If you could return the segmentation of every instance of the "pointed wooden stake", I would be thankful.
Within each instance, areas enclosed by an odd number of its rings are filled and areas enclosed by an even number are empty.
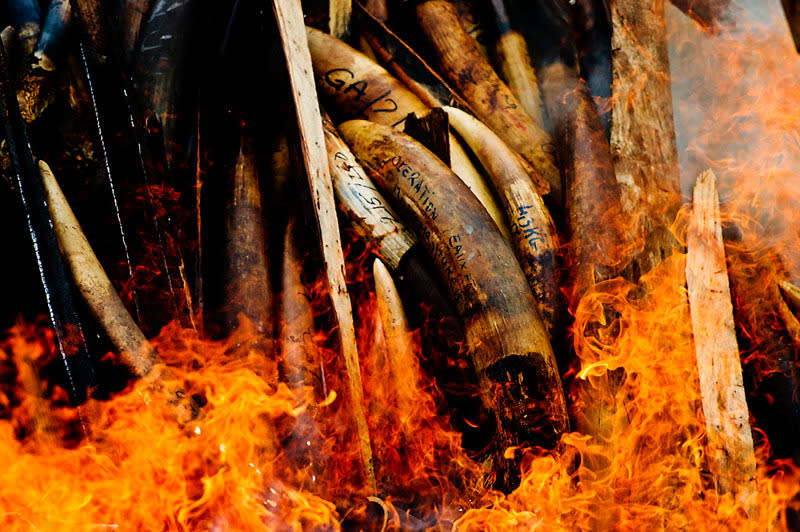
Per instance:
[[[298,120],[303,156],[314,206],[333,309],[338,323],[339,338],[348,374],[352,415],[358,432],[366,480],[371,490],[375,491],[375,480],[369,434],[363,407],[363,391],[356,343],[351,304],[344,277],[344,261],[334,201],[334,197],[325,144],[320,110],[316,91],[312,65],[300,3],[296,1],[273,0],[273,7],[282,41]]]
[[[687,234],[687,255],[686,274],[703,409],[707,425],[709,466],[716,478],[719,493],[732,493],[752,515],[756,508],[756,464],[738,347],[734,327],[733,312],[721,230],[720,214],[715,175],[709,170],[699,176],[694,191],[693,208]]]

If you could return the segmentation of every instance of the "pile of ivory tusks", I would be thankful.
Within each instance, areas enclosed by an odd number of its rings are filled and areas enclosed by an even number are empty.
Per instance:
[[[456,134],[450,133],[451,168],[401,129],[410,112],[423,117],[430,109],[408,88],[365,55],[332,36],[309,27],[308,40],[320,98],[345,120],[336,127],[325,119],[326,144],[337,201],[364,239],[375,244],[385,262],[397,275],[405,254],[419,244],[424,247],[444,282],[464,328],[467,354],[476,372],[483,404],[497,416],[499,448],[522,443],[552,446],[568,427],[566,404],[551,340],[561,306],[558,273],[558,238],[542,194],[560,195],[561,178],[552,155],[542,148],[551,143],[550,135],[523,110],[510,91],[485,61],[471,77],[486,83],[463,93],[467,100],[480,102],[489,89],[507,104],[474,106],[479,118],[453,107],[443,107]],[[451,52],[461,54],[473,38],[464,34]],[[441,21],[443,15],[423,13],[419,19]],[[432,24],[431,32],[449,31],[445,25]],[[477,170],[467,152],[471,152],[483,168]]]

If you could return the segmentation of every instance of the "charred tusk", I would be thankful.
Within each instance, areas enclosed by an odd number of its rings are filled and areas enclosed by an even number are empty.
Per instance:
[[[255,159],[255,151],[252,139],[243,131],[241,137],[239,150],[230,185],[226,216],[227,254],[226,304],[228,326],[235,329],[240,312],[252,322],[256,333],[272,336],[273,325],[271,287],[267,257],[266,234],[260,182]]]
[[[445,76],[468,102],[477,115],[511,147],[517,151],[543,175],[550,184],[554,200],[560,204],[562,192],[561,177],[555,161],[552,137],[528,115],[512,92],[497,75],[474,41],[459,23],[457,9],[449,2],[442,0],[428,0],[416,6],[417,18],[424,33],[435,49],[439,64]]]
[[[422,117],[429,109],[418,97],[378,64],[341,41],[312,28],[307,28],[309,48],[311,52],[314,70],[319,90],[335,103],[337,111],[345,118],[364,118],[382,124],[400,127],[411,112]],[[450,136],[452,168],[487,209],[495,222],[505,235],[509,234],[504,218],[492,195],[480,174],[471,163],[468,156],[456,139]]]
[[[482,122],[462,111],[451,107],[444,107],[453,127],[466,142],[478,158],[491,178],[498,196],[505,209],[510,222],[513,244],[524,273],[536,299],[544,323],[552,338],[554,328],[559,320],[561,303],[556,258],[559,245],[555,225],[532,178],[538,177],[542,185],[547,185],[538,174],[529,175],[520,156],[510,148]]]
[[[342,124],[338,129],[380,188],[391,193],[397,203],[415,224],[417,231],[445,281],[465,326],[468,349],[478,375],[482,400],[497,415],[504,445],[521,440],[553,445],[568,426],[565,401],[554,356],[532,294],[510,246],[497,229],[486,212],[456,176],[436,157],[413,139],[391,128],[362,120],[354,120]]]
[[[414,355],[413,342],[409,325],[396,287],[387,268],[380,259],[375,259],[373,269],[378,311],[382,326],[387,349],[387,356],[394,382],[394,386],[402,419],[407,419],[414,409],[414,398],[416,394],[416,386],[419,379],[419,370],[418,363]]]
[[[156,353],[125,307],[82,231],[74,214],[48,165],[40,160],[39,169],[45,191],[47,203],[60,249],[72,273],[75,284],[92,312],[121,356],[124,363],[129,366],[134,374],[146,380],[157,389],[174,378],[166,368],[154,369],[159,363]],[[192,399],[176,385],[170,385],[165,391],[170,397],[170,403],[175,407],[179,421],[187,421],[195,416],[197,408]]]
[[[610,150],[604,128],[588,90],[572,68],[560,62],[554,62],[541,70],[542,89],[564,163],[565,183],[565,205],[570,236],[571,267],[574,276],[572,304],[577,304],[577,300],[587,288],[602,280],[618,274],[627,264],[632,246],[632,237],[621,224],[623,217],[619,186],[613,171]]]

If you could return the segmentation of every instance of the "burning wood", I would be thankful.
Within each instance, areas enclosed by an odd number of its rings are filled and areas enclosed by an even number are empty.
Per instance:
[[[354,333],[352,309],[344,278],[344,262],[334,203],[333,190],[328,163],[324,147],[325,143],[321,116],[312,73],[311,57],[301,10],[299,4],[287,4],[274,0],[273,5],[286,58],[298,122],[306,172],[314,203],[317,226],[322,242],[322,252],[333,308],[339,328],[339,338],[348,373],[350,398],[353,420],[357,428],[366,482],[371,489],[375,491],[375,479],[369,433],[362,405],[363,393],[357,350]]]
[[[716,478],[718,490],[723,493],[733,493],[749,512],[755,511],[757,488],[755,484],[756,462],[734,326],[733,313],[722,236],[716,178],[709,170],[698,177],[694,192],[692,217],[687,231],[687,256],[686,273],[702,401],[709,438],[709,464]]]
[[[636,279],[669,256],[678,245],[670,230],[681,202],[677,151],[675,139],[663,1],[654,1],[650,7],[639,1],[616,0],[611,2],[613,74],[614,78],[611,138],[610,142],[614,171],[620,188],[623,211],[642,235],[644,249],[633,258],[631,278]]]

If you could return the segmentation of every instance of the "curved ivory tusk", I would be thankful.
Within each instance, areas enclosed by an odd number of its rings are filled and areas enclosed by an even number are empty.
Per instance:
[[[556,165],[552,137],[531,118],[508,87],[502,81],[459,22],[456,8],[449,2],[442,0],[428,0],[416,5],[417,18],[424,33],[436,52],[438,61],[443,74],[466,100],[480,119],[499,135],[509,146],[517,151],[545,177],[550,184],[554,200],[560,204],[562,193],[561,175]]]
[[[398,268],[402,258],[416,242],[416,238],[403,225],[389,203],[366,174],[345,142],[340,138],[336,129],[327,116],[323,116],[323,123],[327,153],[332,176],[335,194],[341,208],[354,225],[361,236],[377,246],[379,254],[394,271]]]
[[[253,142],[242,130],[239,150],[229,186],[229,195],[226,207],[225,227],[226,231],[226,308],[228,327],[236,328],[240,312],[252,322],[256,332],[272,337],[273,326],[271,286],[266,246],[267,236],[263,213],[262,198]]]
[[[375,259],[373,266],[373,273],[374,277],[378,312],[382,326],[387,349],[387,356],[394,381],[394,386],[402,419],[407,419],[413,412],[417,384],[419,380],[419,366],[414,354],[413,344],[410,328],[395,284],[387,268],[380,259]]]
[[[72,273],[74,281],[90,310],[103,328],[125,364],[129,366],[135,375],[146,378],[155,388],[160,388],[165,381],[174,381],[174,377],[168,369],[164,368],[152,371],[159,361],[155,351],[127,310],[101,265],[84,234],[74,214],[49,167],[44,161],[39,161],[39,170],[45,190],[48,207],[61,251]],[[169,402],[174,406],[180,421],[186,421],[195,416],[197,407],[179,386],[172,384],[163,391],[170,397]]]
[[[482,122],[462,111],[451,107],[443,107],[449,117],[451,125],[466,142],[478,158],[491,178],[498,196],[505,209],[511,225],[513,244],[524,273],[537,300],[542,318],[552,337],[561,305],[556,257],[559,245],[555,226],[552,218],[518,154],[511,149]]]
[[[379,187],[393,196],[398,206],[414,221],[417,231],[445,281],[465,325],[468,350],[478,374],[482,400],[499,418],[503,442],[534,441],[540,444],[553,444],[568,426],[565,401],[553,353],[533,296],[511,248],[480,204],[448,167],[414,139],[391,128],[362,120],[353,120],[340,125],[340,132]]]
[[[500,36],[496,45],[497,59],[503,79],[507,82],[510,89],[519,100],[522,106],[540,128],[548,132],[548,126],[546,110],[539,87],[535,71],[531,64],[527,43],[522,35],[515,31],[508,31]]]
[[[335,103],[337,111],[346,118],[364,118],[382,124],[397,127],[402,125],[411,112],[421,116],[427,113],[429,108],[413,93],[387,71],[364,55],[341,41],[312,28],[307,28],[309,46],[312,57],[314,71],[319,90]],[[502,214],[485,182],[458,141],[450,135],[451,161],[453,170],[479,199],[506,236],[510,234]]]

